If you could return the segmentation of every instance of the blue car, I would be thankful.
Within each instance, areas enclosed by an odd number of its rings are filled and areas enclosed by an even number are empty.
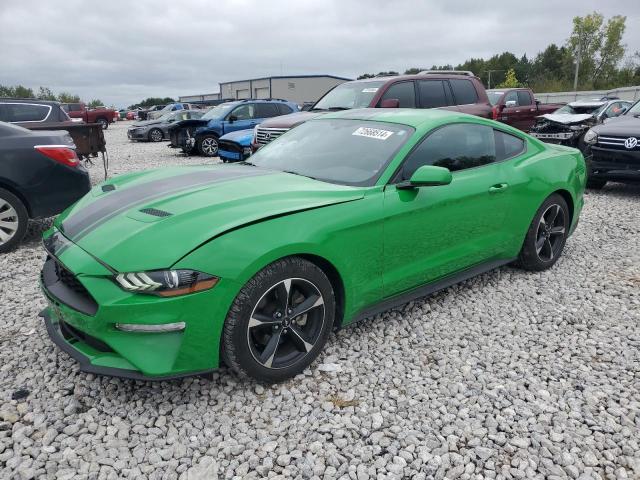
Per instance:
[[[247,129],[234,132],[224,135],[218,139],[218,146],[219,144],[218,155],[223,162],[238,162],[246,160],[252,154],[251,145],[254,133],[254,129]]]
[[[227,102],[214,107],[197,120],[185,120],[174,125],[168,130],[172,148],[180,148],[187,154],[197,153],[209,157],[214,157],[218,155],[219,139],[224,135],[235,131],[251,129],[266,119],[299,111],[297,104],[285,100],[273,99],[265,100],[248,99],[236,101]]]

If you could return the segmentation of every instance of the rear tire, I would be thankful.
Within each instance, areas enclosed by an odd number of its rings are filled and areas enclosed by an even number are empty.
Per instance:
[[[10,192],[4,189],[0,188],[0,253],[8,252],[14,248],[23,238],[27,229],[29,216],[26,208],[20,199]]]
[[[207,157],[216,157],[218,154],[218,136],[211,134],[207,134],[209,135],[204,135],[198,139],[197,143],[197,147],[200,154]]]
[[[102,129],[104,130],[108,129],[109,123],[107,119],[101,117],[101,118],[96,119],[96,123],[100,124]]]
[[[321,269],[311,262],[298,257],[289,257],[272,263],[259,272],[240,290],[229,311],[224,325],[221,343],[221,353],[226,364],[241,375],[246,375],[263,382],[272,383],[288,379],[303,371],[321,352],[332,329],[335,315],[335,297],[330,281]]]
[[[563,197],[558,194],[552,194],[545,200],[536,213],[527,232],[522,248],[516,263],[521,268],[532,271],[540,271],[548,269],[554,265],[562,253],[570,227],[570,218],[568,206]]]

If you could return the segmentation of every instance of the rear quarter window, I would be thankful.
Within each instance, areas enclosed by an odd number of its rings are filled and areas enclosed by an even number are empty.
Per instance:
[[[277,108],[279,109],[281,115],[285,115],[293,112],[293,109],[287,105],[285,104],[277,104]]]
[[[22,122],[40,122],[45,120],[51,111],[51,107],[46,105],[26,104],[5,104],[5,116],[8,122],[13,122],[17,123]]]
[[[518,137],[499,130],[494,130],[495,134],[496,157],[498,161],[505,160],[517,156],[525,151],[525,141]]]
[[[458,105],[474,104],[478,102],[478,97],[477,92],[473,84],[470,80],[462,79],[450,79],[449,81],[451,85],[455,99],[455,103]]]

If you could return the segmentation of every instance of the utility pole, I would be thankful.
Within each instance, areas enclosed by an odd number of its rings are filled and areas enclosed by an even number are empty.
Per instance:
[[[501,69],[497,69],[495,70],[488,70],[488,89],[491,89],[491,73],[494,72],[501,72],[505,70]]]
[[[579,69],[582,51],[582,42],[580,38],[578,46],[578,54],[576,59],[576,63],[573,89],[575,93],[577,90],[578,79],[579,73]]]

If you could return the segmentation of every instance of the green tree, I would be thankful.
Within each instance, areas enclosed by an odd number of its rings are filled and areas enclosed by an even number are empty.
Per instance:
[[[104,105],[104,104],[101,100],[97,99],[93,99],[88,103],[88,107],[90,108],[94,108],[99,107]]]
[[[521,85],[516,76],[515,70],[512,68],[508,69],[508,70],[504,81],[497,86],[497,88],[516,88],[521,86]]]
[[[43,100],[49,100],[53,101],[57,100],[55,95],[50,88],[40,86],[38,91],[37,98]]]
[[[67,92],[60,92],[57,97],[57,100],[62,103],[79,103],[80,101],[80,97]]]
[[[573,20],[573,30],[567,42],[567,47],[571,54],[574,62],[579,61],[579,70],[578,85],[582,87],[593,88],[601,87],[607,85],[607,80],[615,74],[618,65],[624,56],[625,47],[622,43],[622,38],[625,29],[626,17],[622,16],[611,17],[605,24],[603,15],[597,12],[582,17],[576,16]]]

